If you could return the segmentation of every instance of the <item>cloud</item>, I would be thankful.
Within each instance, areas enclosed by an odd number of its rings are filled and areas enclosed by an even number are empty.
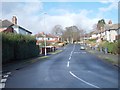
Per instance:
[[[107,7],[103,7],[98,9],[102,12],[105,12],[110,11],[114,9],[118,9],[118,2],[116,1],[112,2],[110,2],[111,4]],[[106,3],[108,2],[106,1],[105,1]],[[112,0],[110,0],[110,1],[111,1]]]
[[[84,9],[85,10],[79,10],[79,12],[75,13],[76,12],[71,12],[71,11],[67,9],[67,10],[63,8],[57,9],[49,9],[49,12],[55,13],[55,15],[46,14],[45,16],[43,13],[43,9],[44,3],[38,2],[5,2],[3,3],[2,14],[2,19],[7,19],[11,21],[11,19],[13,15],[17,16],[18,20],[18,24],[23,27],[33,32],[33,34],[40,33],[38,32],[43,32],[50,33],[52,29],[55,25],[61,25],[64,27],[62,28],[68,27],[74,25],[75,25],[87,31],[88,33],[91,29],[92,31],[92,26],[97,23],[98,20],[102,18],[97,17],[93,18],[91,18],[90,19],[89,14],[94,13],[93,11]],[[100,9],[101,12],[104,9]],[[113,6],[112,7],[113,9]]]
[[[63,26],[63,28],[74,25],[76,25],[84,29],[89,30],[91,29],[92,24],[93,24],[97,21],[95,20],[96,19],[92,20],[87,17],[88,14],[92,12],[93,11],[84,10],[80,10],[80,12],[76,14],[77,13],[73,13],[69,12],[69,10],[62,9],[50,10],[51,11],[59,14],[55,15],[50,15],[46,14],[48,15],[41,14],[44,12],[40,12],[43,10],[43,4],[39,2],[39,3],[33,2],[35,3],[31,2],[27,3],[26,2],[22,3],[13,2],[9,3],[11,2],[6,2],[4,3],[3,4],[3,10],[2,14],[3,12],[2,18],[5,19],[9,19],[11,22],[11,19],[13,15],[17,16],[18,20],[18,24],[33,32],[34,34],[39,32],[44,31],[47,33],[50,33],[52,29],[55,25],[59,25],[58,24]],[[44,17],[45,15],[45,19]],[[45,24],[44,22],[45,20]],[[60,14],[61,13],[63,14]]]
[[[98,2],[105,4],[116,1],[118,0],[101,0]]]
[[[100,19],[92,19],[91,21],[91,18],[88,18],[87,15],[91,13],[91,11],[83,10],[81,10],[80,13],[76,14],[77,13],[69,13],[71,12],[60,15],[46,15],[45,18],[45,22],[44,24],[44,19],[43,19],[39,22],[40,28],[41,26],[41,31],[46,31],[47,33],[51,32],[52,28],[56,25],[62,25],[63,28],[68,27],[74,25],[75,25],[87,31],[93,30],[92,29],[93,24],[94,24]]]
[[[3,2],[97,2],[106,3],[116,1],[120,1],[118,0],[0,0]]]
[[[11,19],[13,15],[17,16],[18,20],[18,24],[26,28],[27,29],[28,29],[34,32],[34,31],[38,30],[38,25],[37,25],[39,21],[40,17],[39,19],[39,14],[42,10],[42,3],[40,2],[3,2],[2,5],[2,17],[0,18],[5,19],[7,19],[11,21]]]

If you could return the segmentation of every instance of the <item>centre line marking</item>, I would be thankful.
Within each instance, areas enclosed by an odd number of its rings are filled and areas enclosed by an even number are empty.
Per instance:
[[[73,52],[75,48],[75,44],[73,47],[73,49],[70,54],[69,59],[70,60],[72,56]],[[69,67],[69,62],[68,60],[67,67]]]
[[[72,57],[69,57],[69,61],[71,58]]]
[[[88,82],[78,77],[70,71],[68,72],[74,77],[83,82],[84,82],[84,83],[96,88],[101,88]]]
[[[69,62],[68,60],[67,67],[69,67]]]

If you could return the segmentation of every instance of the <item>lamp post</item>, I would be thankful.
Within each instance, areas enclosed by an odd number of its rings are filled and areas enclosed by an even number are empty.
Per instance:
[[[45,50],[45,57],[47,55],[46,44],[46,34],[45,33],[44,38]],[[44,13],[44,27],[46,30],[45,19],[45,15],[48,13]]]
[[[46,35],[44,35],[44,39],[45,49],[45,57],[47,55],[46,44]]]

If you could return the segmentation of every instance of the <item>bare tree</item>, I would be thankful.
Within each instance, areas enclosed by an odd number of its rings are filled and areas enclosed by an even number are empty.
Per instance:
[[[71,27],[66,27],[64,32],[63,37],[66,41],[67,39],[67,42],[71,42],[72,43],[76,41],[76,42],[79,40],[80,36],[80,31],[77,26],[69,26]]]
[[[61,36],[63,33],[63,27],[60,25],[55,25],[52,30],[52,33],[57,36]]]

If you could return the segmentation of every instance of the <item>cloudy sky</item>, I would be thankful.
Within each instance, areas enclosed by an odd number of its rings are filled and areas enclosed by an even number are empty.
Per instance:
[[[18,25],[19,25],[33,32],[33,34],[40,33],[38,32],[43,32],[50,33],[52,29],[55,25],[60,25],[64,28],[68,26],[76,25],[77,26],[87,31],[88,32],[92,30],[93,25],[97,23],[101,18],[105,19],[106,23],[110,20],[112,20],[113,23],[118,23],[118,1],[114,0],[100,0],[96,2],[92,1],[90,2],[76,1],[74,0],[74,2],[69,0],[57,0],[57,2],[54,0],[50,2],[46,1],[42,2],[37,0],[30,1],[26,1],[22,2],[13,1],[5,0],[7,1],[2,1],[1,5],[2,3],[2,15],[0,15],[0,19],[5,20],[3,19],[7,19],[11,21],[11,19],[13,15],[17,17],[18,21]]]

